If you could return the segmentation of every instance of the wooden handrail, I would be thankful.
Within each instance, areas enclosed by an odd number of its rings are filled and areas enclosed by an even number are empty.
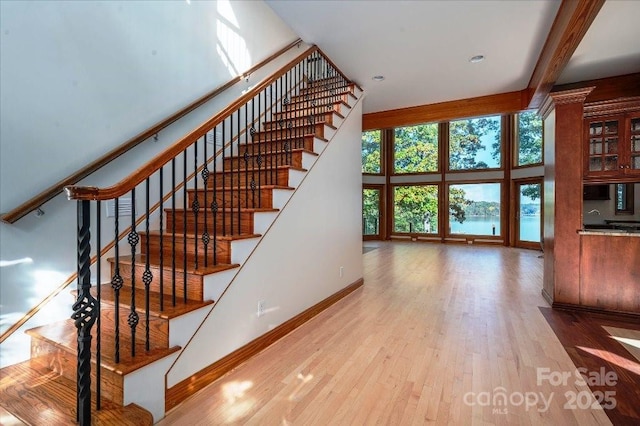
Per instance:
[[[235,111],[249,102],[258,94],[283,75],[291,68],[314,52],[319,52],[319,48],[314,45],[285,65],[271,76],[258,84],[248,92],[188,134],[133,173],[115,185],[105,188],[70,186],[64,187],[69,200],[108,200],[123,196],[158,170],[187,148],[207,132],[219,124]]]
[[[294,47],[299,46],[302,40],[297,39],[243,73],[194,101],[168,117],[130,139],[111,151],[69,176],[51,186],[19,206],[1,216],[1,220],[6,223],[14,223],[21,218],[40,207],[63,191],[65,187],[75,184],[148,139],[189,113],[237,83],[250,74],[261,68]]]

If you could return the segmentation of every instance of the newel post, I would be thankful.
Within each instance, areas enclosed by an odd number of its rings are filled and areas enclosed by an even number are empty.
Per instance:
[[[74,312],[71,317],[75,321],[75,325],[78,331],[77,344],[77,419],[80,425],[91,425],[91,329],[97,318],[97,301],[90,293],[91,283],[90,260],[90,200],[78,201],[77,249],[78,275],[77,287],[78,297],[72,308]]]

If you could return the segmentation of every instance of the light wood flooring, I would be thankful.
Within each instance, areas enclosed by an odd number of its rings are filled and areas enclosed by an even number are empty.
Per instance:
[[[167,414],[161,425],[205,425],[238,424],[273,425],[420,425],[431,423],[446,425],[611,425],[602,407],[567,409],[568,395],[591,395],[587,386],[572,376],[562,385],[539,378],[541,372],[574,374],[575,367],[538,307],[548,307],[540,293],[542,286],[542,260],[538,251],[499,247],[387,242],[365,242],[366,247],[379,246],[363,254],[365,285]]]

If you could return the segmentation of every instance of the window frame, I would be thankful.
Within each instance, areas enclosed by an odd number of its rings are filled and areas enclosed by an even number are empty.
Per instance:
[[[436,122],[423,122],[425,123],[409,124],[390,128],[388,135],[390,139],[389,148],[390,146],[390,176],[433,175],[441,174],[442,169],[442,159],[443,155],[442,146],[442,123]],[[398,172],[395,167],[396,145],[396,141],[395,137],[397,129],[409,127],[421,126],[424,125],[435,125],[437,129],[436,148],[437,156],[436,160],[437,168],[435,171],[416,172]]]
[[[615,215],[633,215],[635,210],[634,209],[634,183],[614,183],[614,205]],[[619,200],[618,185],[625,185],[625,200],[626,208],[622,209],[618,209]]]
[[[440,205],[443,201],[442,196],[442,183],[438,181],[436,182],[423,182],[401,183],[394,183],[389,185],[390,191],[391,206],[389,210],[390,214],[390,230],[389,235],[399,237],[419,237],[422,239],[440,239],[442,235],[442,218]],[[411,187],[413,186],[435,186],[437,189],[437,201],[438,205],[437,214],[437,232],[432,233],[418,232],[401,232],[395,230],[395,191],[396,187]]]
[[[544,119],[542,119],[541,134],[542,141],[541,150],[541,161],[537,163],[532,163],[524,165],[519,165],[519,148],[520,144],[519,135],[519,117],[522,112],[533,112],[536,110],[524,110],[513,114],[512,125],[513,126],[512,137],[513,152],[512,159],[512,169],[523,169],[535,167],[539,167],[544,165],[545,132]]]
[[[504,208],[505,202],[509,203],[505,198],[505,184],[504,179],[488,179],[486,180],[471,180],[449,181],[445,182],[446,194],[443,194],[445,204],[443,213],[446,213],[446,223],[443,223],[445,233],[445,238],[453,240],[467,239],[468,240],[484,240],[489,241],[494,240],[502,242],[507,241],[506,237],[507,217],[503,215],[508,213]],[[451,186],[460,185],[468,185],[472,184],[500,184],[500,218],[499,225],[500,235],[471,234],[460,234],[450,232],[450,218],[449,195]]]
[[[385,155],[386,147],[385,149],[387,135],[387,131],[384,129],[369,129],[371,130],[361,131],[362,134],[370,132],[380,132],[380,172],[377,173],[360,171],[362,175],[377,176],[384,176],[386,167]],[[361,157],[362,159],[362,135],[361,138]],[[363,166],[361,165],[361,170]]]
[[[499,113],[477,116],[465,117],[449,120],[446,123],[446,133],[444,136],[444,151],[443,160],[445,173],[450,174],[478,173],[489,172],[502,171],[506,170],[507,163],[506,158],[506,145],[508,141],[506,129],[508,128],[508,115],[506,114]],[[492,118],[495,117],[499,118],[500,130],[500,167],[465,169],[451,169],[450,158],[450,143],[450,123],[453,122],[486,118]]]

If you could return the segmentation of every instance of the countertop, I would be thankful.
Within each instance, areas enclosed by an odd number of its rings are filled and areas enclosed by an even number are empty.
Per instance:
[[[636,230],[631,230],[609,229],[583,229],[578,231],[578,235],[591,235],[600,236],[604,235],[611,236],[636,237],[640,237],[640,231]]]

